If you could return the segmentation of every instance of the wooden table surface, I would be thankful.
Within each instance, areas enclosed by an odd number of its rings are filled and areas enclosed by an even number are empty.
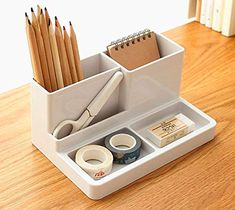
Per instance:
[[[184,98],[211,116],[217,121],[216,138],[212,141],[138,180],[126,187],[99,201],[93,201],[88,198],[46,158],[31,144],[30,109],[30,101],[29,84],[0,95],[0,209],[87,209],[172,209],[235,209],[235,37],[227,38],[197,23],[191,23],[164,33],[169,37],[185,47],[185,58],[181,94]]]

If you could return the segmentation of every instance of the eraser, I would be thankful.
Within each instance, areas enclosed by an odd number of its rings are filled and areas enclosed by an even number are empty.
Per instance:
[[[178,139],[195,130],[195,123],[190,119],[184,115],[180,113],[175,116],[162,121],[154,124],[150,126],[147,130],[147,137],[159,147],[163,147]]]

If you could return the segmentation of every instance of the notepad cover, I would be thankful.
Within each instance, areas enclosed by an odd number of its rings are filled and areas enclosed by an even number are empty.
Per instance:
[[[160,57],[159,49],[158,48],[156,34],[153,32],[148,33],[150,34],[140,36],[133,39],[129,41],[119,45],[108,46],[108,52],[109,56],[113,58],[116,61],[127,69],[132,70],[143,65],[153,61],[159,59]]]

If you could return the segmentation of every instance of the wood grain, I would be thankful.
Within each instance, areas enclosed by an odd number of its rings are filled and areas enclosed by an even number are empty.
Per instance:
[[[131,209],[235,209],[235,78],[235,37],[227,38],[197,23],[191,23],[165,33],[170,38],[182,45],[186,50],[181,95],[190,102],[217,120],[217,132],[214,140],[142,178],[121,190],[99,201],[90,200],[68,179],[41,154],[31,143],[30,112],[30,101],[29,84],[0,95],[0,199],[0,209]]]

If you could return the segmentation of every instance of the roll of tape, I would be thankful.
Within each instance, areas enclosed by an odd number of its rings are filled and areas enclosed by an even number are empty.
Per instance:
[[[124,133],[120,133],[116,134],[111,134],[105,138],[105,146],[112,152],[114,159],[114,163],[123,164],[128,164],[133,162],[137,160],[140,154],[141,144],[141,139],[137,137],[133,137],[132,135]]]
[[[98,179],[105,176],[110,173],[110,172],[112,168],[113,158],[112,154],[107,148],[97,145],[89,145],[83,147],[77,151],[75,158],[75,162],[94,179]],[[93,161],[91,160],[99,162],[98,164],[92,164],[87,161]]]

